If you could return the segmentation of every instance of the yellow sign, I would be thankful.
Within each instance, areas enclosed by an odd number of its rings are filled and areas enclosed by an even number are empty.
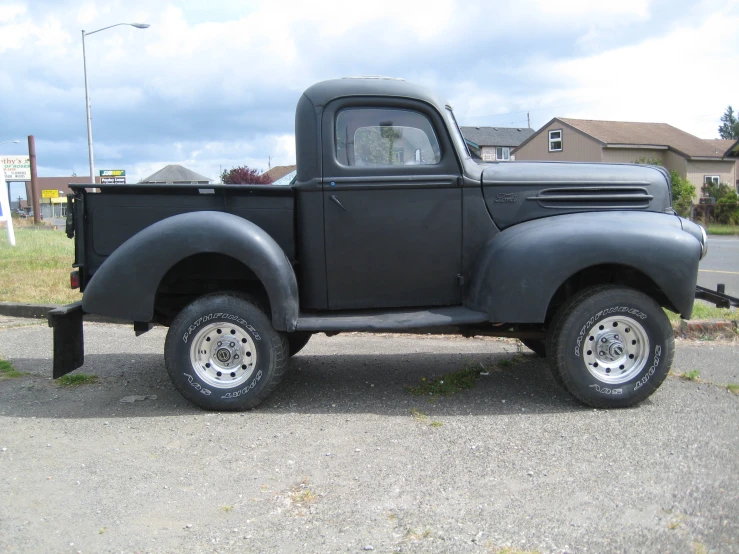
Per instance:
[[[42,198],[58,198],[59,196],[59,191],[57,190],[42,190]]]

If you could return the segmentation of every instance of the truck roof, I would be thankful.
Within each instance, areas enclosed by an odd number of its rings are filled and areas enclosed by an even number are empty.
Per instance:
[[[442,101],[430,90],[424,87],[399,79],[380,77],[353,77],[328,80],[317,83],[308,88],[304,93],[315,107],[323,107],[334,99],[350,96],[367,96],[400,97],[421,100],[434,106],[441,111],[445,108],[446,103]]]

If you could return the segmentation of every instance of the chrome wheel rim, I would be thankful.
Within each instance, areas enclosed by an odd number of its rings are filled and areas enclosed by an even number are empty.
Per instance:
[[[239,385],[247,381],[254,371],[257,363],[257,353],[255,345],[250,335],[242,328],[234,324],[223,322],[217,322],[205,326],[195,335],[190,348],[190,358],[191,364],[198,377],[209,385],[216,388],[231,388]]]
[[[627,382],[639,374],[646,364],[650,348],[648,336],[641,324],[630,318],[623,316],[615,316],[604,319],[592,327],[586,336],[582,356],[586,367],[592,376],[604,383],[615,385]]]

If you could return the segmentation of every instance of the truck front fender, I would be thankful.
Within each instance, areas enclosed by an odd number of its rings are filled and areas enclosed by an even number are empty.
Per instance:
[[[650,278],[685,319],[690,317],[694,299],[698,265],[701,254],[701,244],[695,237],[683,231],[678,217],[666,214],[643,212],[611,212],[571,214],[549,217],[512,226],[492,238],[480,252],[473,268],[464,303],[466,307],[489,314],[489,321],[515,323],[543,323],[553,295],[568,278],[588,268],[603,265],[617,265],[633,268]]]
[[[85,290],[82,303],[84,312],[136,321],[148,322],[153,319],[155,297],[159,284],[169,269],[182,260],[196,254],[209,253],[223,254],[241,262],[254,272],[266,290],[269,299],[273,326],[278,330],[293,331],[298,315],[298,289],[294,270],[279,245],[264,230],[248,220],[223,212],[201,211],[182,214],[164,219],[144,229],[126,241],[109,256],[92,277]]]

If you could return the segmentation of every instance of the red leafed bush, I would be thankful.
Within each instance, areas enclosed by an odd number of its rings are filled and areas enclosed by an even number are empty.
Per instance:
[[[224,170],[221,176],[222,183],[227,184],[272,184],[272,179],[265,174],[261,174],[258,170],[249,168],[248,166],[239,166],[228,170]]]

